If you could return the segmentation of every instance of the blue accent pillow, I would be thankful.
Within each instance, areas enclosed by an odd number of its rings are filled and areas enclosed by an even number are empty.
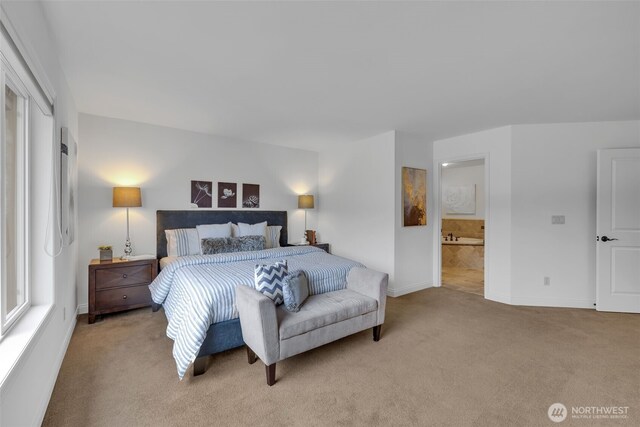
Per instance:
[[[255,265],[255,285],[256,289],[273,300],[276,305],[283,304],[283,284],[288,272],[287,264],[286,260],[282,260],[270,265]]]
[[[291,312],[298,312],[300,308],[309,295],[309,291],[308,280],[304,272],[299,270],[295,270],[285,277],[283,285],[283,294],[285,309]]]

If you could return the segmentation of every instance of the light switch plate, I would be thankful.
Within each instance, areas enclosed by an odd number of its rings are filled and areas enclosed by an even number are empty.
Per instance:
[[[563,215],[553,215],[551,218],[551,223],[554,224],[565,224],[565,216]]]

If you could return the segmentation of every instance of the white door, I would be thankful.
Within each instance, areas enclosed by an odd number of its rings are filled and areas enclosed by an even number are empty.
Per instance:
[[[598,311],[608,311],[640,313],[640,148],[598,150],[597,204],[596,297],[596,306]]]

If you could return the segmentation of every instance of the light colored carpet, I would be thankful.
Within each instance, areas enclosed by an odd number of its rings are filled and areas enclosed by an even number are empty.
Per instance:
[[[247,364],[244,348],[213,356],[206,374],[193,378],[190,370],[184,380],[179,382],[171,355],[172,341],[165,336],[165,314],[145,309],[109,316],[91,326],[86,324],[86,317],[81,317],[74,333],[43,423],[47,426],[361,425],[471,425],[482,426],[553,425],[546,416],[549,405],[558,401],[567,406],[630,406],[627,420],[567,420],[560,425],[637,425],[640,418],[640,315],[601,313],[589,310],[515,307],[487,301],[477,296],[438,287],[388,300],[387,317],[380,342],[373,342],[369,330],[278,363],[276,385],[266,386],[263,363]]]

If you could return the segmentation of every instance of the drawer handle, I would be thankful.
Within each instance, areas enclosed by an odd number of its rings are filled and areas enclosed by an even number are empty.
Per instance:
[[[127,278],[128,277],[127,274],[123,274],[123,278]]]
[[[127,295],[123,295],[123,299],[127,299]]]

